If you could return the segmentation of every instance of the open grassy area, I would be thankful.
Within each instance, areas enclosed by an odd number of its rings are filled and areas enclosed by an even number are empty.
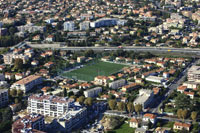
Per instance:
[[[125,123],[123,124],[122,124],[119,128],[112,131],[114,133],[134,133],[135,129],[130,127],[129,128],[129,124]]]
[[[124,67],[126,66],[124,65],[119,64],[104,62],[100,61],[96,61],[85,65],[84,67],[70,72],[63,73],[62,76],[63,76],[76,79],[87,81],[91,81],[95,79],[93,78],[99,75],[109,76],[110,75],[114,73],[119,71],[120,70]]]

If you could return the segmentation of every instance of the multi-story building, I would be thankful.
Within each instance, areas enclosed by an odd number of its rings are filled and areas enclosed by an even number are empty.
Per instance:
[[[104,76],[98,76],[94,78],[95,84],[97,85],[101,85],[106,86],[108,83],[108,79],[109,81],[108,77]]]
[[[188,77],[188,81],[199,82],[200,82],[200,66],[192,66],[188,71],[187,75]]]
[[[146,109],[153,99],[154,94],[152,90],[142,89],[140,89],[139,92],[139,96],[135,99],[134,104],[135,105],[139,104],[142,105],[143,109]]]
[[[64,31],[74,31],[75,27],[75,25],[73,21],[66,21],[68,22],[64,22],[63,27],[64,25]]]
[[[98,96],[98,93],[102,92],[102,87],[95,87],[95,88],[84,91],[85,98],[86,97],[93,97]]]
[[[90,23],[90,26],[94,28],[102,27],[111,26],[120,25],[124,25],[126,22],[126,20],[122,20],[115,18],[103,18],[101,19],[100,19]]]
[[[55,117],[60,117],[67,113],[69,110],[71,104],[72,106],[73,101],[72,99],[68,99],[55,96],[47,95],[33,95],[28,98],[28,106],[27,108],[28,112],[35,113],[39,113],[41,114],[50,116]]]
[[[17,28],[19,32],[26,32],[33,33],[37,31],[39,31],[43,33],[45,30],[45,26],[36,26],[32,24],[28,24],[26,25],[18,26]]]
[[[26,55],[20,54],[5,54],[3,57],[5,65],[6,64],[12,64],[14,61],[14,59],[18,59],[18,58],[22,59],[24,64],[26,63],[26,61],[30,58]]]
[[[11,87],[11,89],[15,89],[14,88],[18,90],[19,89],[23,91],[25,92],[23,93],[25,93],[31,90],[34,86],[42,83],[43,82],[43,78],[40,76],[35,75],[31,75],[29,76],[24,78],[14,83]]]
[[[78,104],[75,103],[73,99],[70,99],[56,96],[48,95],[35,95],[37,94],[30,96],[28,99],[28,106],[27,108],[28,112],[33,113],[37,113],[53,117],[55,117],[56,122],[55,120],[52,124],[53,127],[57,127],[56,129],[52,129],[52,132],[58,132],[56,131],[67,132],[71,132],[72,129],[78,128],[83,125],[86,121],[87,113],[87,108],[83,107],[82,107]]]
[[[81,125],[82,127],[84,123],[85,125],[87,113],[87,109],[85,107],[83,108],[75,108],[72,110],[68,111],[66,115],[64,115],[66,116],[57,120],[59,121],[57,121],[60,126],[61,124],[61,129],[60,127],[59,131],[64,132],[70,132],[74,129],[79,128]]]
[[[3,107],[7,105],[8,101],[8,90],[6,89],[0,89],[0,107]]]
[[[117,89],[125,85],[126,84],[126,80],[124,79],[120,79],[115,81],[114,81],[110,83],[109,84],[109,88],[116,89]]]
[[[85,22],[82,22],[78,25],[80,26],[80,30],[88,30],[90,27],[90,22],[88,21],[83,21]]]
[[[12,124],[12,133],[27,133],[31,132],[44,133],[46,133],[42,131],[45,130],[44,116],[38,114],[32,113],[32,114],[24,116],[23,118],[19,119]]]

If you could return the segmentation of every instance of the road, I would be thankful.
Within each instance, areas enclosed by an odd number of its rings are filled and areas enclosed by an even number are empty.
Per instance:
[[[155,108],[150,109],[149,111],[153,113],[159,113],[159,109],[162,105],[163,101],[172,94],[175,89],[183,83],[185,78],[186,78],[188,69],[193,65],[197,64],[199,61],[200,60],[197,60],[193,63],[192,63],[189,65],[188,66],[181,74],[180,77],[179,77],[175,80],[178,80],[172,83],[171,84],[168,88],[169,88],[168,91],[162,99],[159,105]]]
[[[79,51],[83,50],[87,50],[91,49],[95,51],[115,51],[121,49],[127,51],[138,51],[155,52],[161,52],[178,53],[184,53],[199,54],[200,56],[200,49],[194,48],[177,48],[161,47],[143,47],[131,46],[127,46],[122,48],[114,47],[58,47],[54,49],[64,50]],[[48,45],[51,46],[51,45],[52,44]],[[49,48],[51,48],[50,46]]]
[[[131,119],[132,118],[134,117],[141,118],[142,120],[143,116],[144,115],[134,115],[130,116],[127,114],[121,114],[119,111],[118,113],[115,111],[107,110],[109,111],[104,112],[104,115],[117,116],[118,116]],[[178,121],[182,121],[180,119],[167,116],[158,116],[157,119],[166,120],[171,121],[175,121],[173,122]],[[191,122],[193,121],[189,119],[185,119],[184,122],[192,123]]]

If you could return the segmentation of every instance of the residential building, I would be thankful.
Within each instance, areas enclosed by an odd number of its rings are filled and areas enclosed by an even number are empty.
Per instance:
[[[27,111],[31,113],[37,113],[53,117],[55,117],[54,121],[52,126],[58,128],[53,128],[52,132],[58,132],[56,131],[67,132],[71,132],[72,129],[74,129],[78,128],[83,125],[86,121],[87,112],[87,108],[83,107],[82,108],[79,104],[75,103],[73,99],[70,99],[56,96],[48,95],[33,95],[28,98],[28,104]]]
[[[126,20],[122,20],[115,18],[101,18],[103,19],[99,19],[93,22],[90,22],[90,26],[93,28],[104,27],[108,26],[123,25],[126,23]]]
[[[133,128],[138,128],[139,126],[140,120],[135,118],[131,118],[131,120],[129,122],[129,126]]]
[[[121,90],[124,92],[126,92],[130,91],[134,89],[136,89],[140,87],[140,85],[136,83],[131,83],[131,84],[123,86]]]
[[[82,22],[79,24],[80,30],[88,30],[90,27],[90,22],[89,21],[86,21]]]
[[[98,96],[98,94],[102,92],[102,87],[95,87],[95,88],[84,91],[85,98],[86,97],[94,97]]]
[[[14,83],[11,87],[11,89],[15,89],[14,88],[18,90],[19,89],[23,91],[25,92],[23,93],[25,93],[31,90],[34,86],[42,83],[43,82],[43,78],[40,76],[35,75],[31,75],[29,76],[24,78]]]
[[[68,22],[64,22],[63,27],[64,25],[64,31],[74,31],[75,27],[75,23],[72,21],[66,21]]]
[[[186,87],[192,89],[197,90],[197,88],[200,83],[196,82],[193,82],[187,81],[183,83],[183,86],[188,86]]]
[[[181,130],[186,129],[184,130],[190,131],[191,124],[179,122],[175,122],[173,128],[173,129],[177,130]]]
[[[45,30],[45,26],[35,26],[32,24],[26,24],[28,25],[17,26],[18,31],[21,32],[27,32],[28,30],[29,33],[33,33],[37,31],[39,31],[43,33]]]
[[[143,120],[143,121],[148,122],[150,121],[152,124],[155,124],[157,120],[157,119],[156,115],[150,113],[146,113],[145,115],[144,113]]]
[[[28,98],[28,106],[27,108],[28,112],[33,113],[37,113],[54,117],[60,117],[67,113],[69,110],[70,105],[74,102],[73,101],[72,99],[68,99],[56,96],[46,95],[33,95]]]
[[[162,77],[154,76],[149,76],[144,79],[147,81],[158,83],[161,83],[165,81],[166,80]]]
[[[86,123],[87,109],[84,107],[85,108],[75,107],[74,108],[68,111],[65,116],[57,120],[58,124],[62,127],[59,128],[59,131],[66,132],[71,132],[73,128],[74,129],[78,129],[79,128]]]
[[[188,71],[187,75],[188,77],[188,81],[199,82],[200,82],[200,66],[192,66]]]
[[[26,63],[27,60],[28,62],[29,57],[27,55],[19,54],[5,54],[7,55],[3,55],[4,63],[9,65],[13,63],[15,61],[13,60],[19,58],[22,59],[24,64]]]
[[[8,103],[9,98],[8,97],[8,90],[6,89],[0,89],[0,108],[3,107],[5,107]]]
[[[146,109],[152,101],[153,99],[154,94],[152,93],[155,93],[151,90],[144,89],[140,89],[139,92],[139,96],[135,99],[134,104],[135,105],[139,104],[143,106],[143,109]]]
[[[108,77],[104,76],[98,76],[96,77],[95,77],[94,81],[96,85],[101,85],[106,86],[108,82]]]
[[[110,83],[109,84],[109,88],[116,89],[117,89],[125,85],[126,84],[126,80],[124,79],[120,79],[115,81],[114,81]]]
[[[32,113],[32,114],[24,116],[24,117],[17,120],[12,124],[12,133],[30,133],[28,132],[46,133],[41,131],[45,130],[44,116],[38,114]]]

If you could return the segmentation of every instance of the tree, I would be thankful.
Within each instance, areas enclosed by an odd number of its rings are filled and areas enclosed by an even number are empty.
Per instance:
[[[194,111],[191,113],[191,117],[193,121],[196,121],[197,115],[198,113]]]
[[[187,116],[188,112],[185,108],[185,110],[183,110],[181,114],[182,114],[182,119],[184,120]]]
[[[19,99],[17,98],[15,98],[15,104],[18,104],[19,103]]]
[[[181,119],[182,117],[182,112],[183,110],[182,109],[178,109],[177,114],[178,118]]]
[[[127,109],[129,113],[132,113],[134,111],[134,107],[133,103],[129,102],[127,105]]]
[[[67,95],[67,91],[64,87],[63,92],[63,96],[66,97]]]
[[[73,91],[71,91],[68,93],[68,97],[72,96],[73,95],[74,95]]]
[[[93,104],[93,99],[91,97],[87,97],[89,98],[85,99],[84,103],[85,105],[90,106]]]
[[[179,94],[175,99],[175,105],[177,109],[190,109],[191,103],[189,98],[184,94]]]
[[[10,95],[13,97],[17,96],[17,90],[16,89],[12,89],[10,92]]]
[[[94,57],[94,51],[92,49],[88,49],[90,50],[85,51],[84,55],[87,57]]]
[[[112,99],[114,100],[109,100],[108,105],[109,103],[109,108],[112,110],[114,110],[116,106],[116,102],[117,104],[116,100]]]
[[[19,58],[17,58],[16,60],[15,58],[14,64],[14,68],[18,70],[22,70],[23,68],[23,60]]]
[[[142,110],[142,105],[141,104],[137,104],[136,106],[135,104],[135,111],[137,112],[138,116],[139,114]]]
[[[119,112],[120,111],[124,111],[125,109],[125,104],[122,102],[118,102],[117,104]]]
[[[81,96],[78,98],[78,102],[82,105],[84,103],[85,97],[84,96]]]
[[[18,91],[17,89],[17,93],[18,97],[22,97],[24,93],[20,88]]]

